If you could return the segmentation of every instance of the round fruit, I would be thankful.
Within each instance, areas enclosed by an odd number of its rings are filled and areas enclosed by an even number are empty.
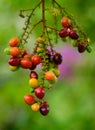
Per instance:
[[[36,67],[37,66],[32,63],[32,68],[31,66],[30,70],[34,70]]]
[[[20,51],[18,47],[12,47],[10,50],[10,55],[14,56],[15,57],[19,55],[20,53]]]
[[[28,58],[25,58],[21,59],[21,64],[20,62],[21,66],[22,67],[26,69],[30,69],[32,67],[32,63],[31,60],[28,59]]]
[[[24,101],[29,105],[33,105],[31,104],[35,103],[35,99],[34,96],[30,95],[32,94],[28,94],[24,96]]]
[[[35,40],[39,43],[43,43],[44,41],[45,40],[41,37],[39,37]]]
[[[29,81],[29,85],[34,88],[36,88],[38,85],[38,80],[35,78],[31,78]]]
[[[76,39],[75,40],[79,38],[79,35],[75,30],[71,29],[69,33],[69,35],[72,39]]]
[[[35,71],[31,71],[30,76],[30,78],[34,78],[38,79],[38,75]]]
[[[77,47],[78,45],[78,51],[81,53],[85,51],[87,47],[87,45],[81,42],[78,42]]]
[[[71,23],[70,19],[68,17],[64,16],[61,21],[62,26],[65,27],[69,27]]]
[[[49,113],[49,106],[47,102],[43,102],[40,107],[40,113],[45,116],[46,115]]]
[[[56,65],[58,65],[62,63],[62,55],[59,53],[55,53],[53,56],[53,60]]]
[[[41,63],[41,57],[37,55],[33,55],[35,56],[32,56],[32,63],[35,65],[37,65]]]
[[[44,96],[45,92],[43,87],[40,86],[38,87],[34,90],[36,96],[40,99],[42,99]]]
[[[10,48],[8,47],[4,49],[4,53],[8,55],[10,55]]]
[[[45,76],[46,80],[50,80],[48,81],[54,80],[55,76],[55,74],[51,71],[47,71],[45,74]]]
[[[65,29],[61,29],[59,32],[59,36],[62,38],[64,38],[68,36],[69,35],[69,31],[66,27]]]
[[[39,103],[33,103],[35,104],[31,105],[31,109],[35,112],[39,111],[40,106]]]
[[[11,71],[17,71],[19,68],[19,66],[12,66],[10,65],[9,67]]]
[[[11,57],[13,58],[10,58],[8,62],[10,64],[8,65],[15,66],[19,66],[20,64],[20,59],[15,57]]]
[[[19,45],[19,39],[17,37],[13,37],[15,38],[10,39],[9,44],[11,47],[15,47]]]

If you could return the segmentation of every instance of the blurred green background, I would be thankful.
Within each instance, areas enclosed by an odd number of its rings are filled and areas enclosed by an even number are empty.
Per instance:
[[[94,17],[95,11],[95,0],[84,0],[86,1],[80,0],[56,0],[62,5],[67,8],[69,12],[70,12],[74,15],[78,22],[80,24],[91,39],[91,45],[93,49],[92,53],[90,54],[86,52],[82,55],[82,60],[80,64],[76,67],[72,67],[74,76],[70,78],[67,77],[60,80],[51,91],[47,93],[46,99],[50,105],[50,113],[45,117],[41,116],[40,113],[36,113],[32,112],[30,108],[25,104],[23,100],[23,96],[27,93],[29,93],[29,87],[28,83],[29,77],[29,72],[21,70],[14,73],[9,71],[7,62],[10,56],[6,56],[3,52],[4,48],[8,46],[8,42],[11,37],[20,35],[22,30],[23,25],[23,21],[18,15],[20,9],[30,8],[34,6],[38,1],[38,0],[33,1],[29,0],[24,1],[18,0],[12,1],[14,0],[0,0],[0,57],[0,69],[1,67],[0,74],[0,130],[57,130],[95,130],[95,73],[95,43],[94,45],[95,39],[95,15]],[[46,0],[47,4],[50,4],[51,0]]]

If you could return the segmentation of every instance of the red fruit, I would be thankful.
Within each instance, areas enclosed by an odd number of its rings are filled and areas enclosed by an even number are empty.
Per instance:
[[[10,50],[10,55],[15,57],[19,55],[20,53],[20,51],[18,47],[12,47]]]
[[[30,70],[34,70],[36,67],[37,66],[32,63],[32,68],[31,66]]]
[[[17,37],[13,37],[15,38],[10,39],[9,44],[11,47],[15,47],[19,45],[19,39]]]
[[[24,58],[20,60],[22,61],[20,63],[22,67],[26,69],[30,69],[32,67],[32,63],[31,60],[28,59],[28,58]]]
[[[34,96],[30,95],[32,94],[28,94],[24,96],[24,101],[29,105],[33,105],[31,104],[35,103],[35,99]]]
[[[69,27],[71,23],[70,19],[68,17],[64,16],[61,21],[62,26],[65,27]]]
[[[34,90],[36,96],[40,99],[42,99],[43,98],[45,93],[43,87],[40,86],[38,87]]]
[[[10,64],[8,65],[15,66],[19,66],[20,64],[20,59],[16,57],[11,57],[13,58],[10,58],[8,62]]]
[[[79,35],[75,30],[71,29],[69,33],[69,35],[72,39],[76,39],[75,40],[79,38]]]
[[[45,116],[46,115],[49,113],[49,106],[47,102],[43,102],[40,107],[40,113]]]
[[[77,45],[78,47],[78,51],[81,53],[85,51],[87,47],[88,46],[84,43],[80,42],[79,41]]]
[[[34,78],[38,79],[38,75],[35,71],[31,71],[30,76],[30,78]]]
[[[69,31],[66,27],[65,29],[61,29],[59,32],[59,36],[62,38],[64,38],[68,36],[69,35]]]
[[[35,56],[32,56],[32,63],[35,65],[37,65],[41,63],[41,57],[37,55],[33,55]]]

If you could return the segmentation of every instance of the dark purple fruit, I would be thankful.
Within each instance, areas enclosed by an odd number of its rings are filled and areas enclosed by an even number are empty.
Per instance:
[[[43,102],[40,107],[40,113],[45,116],[46,115],[49,113],[49,106],[47,102]]]
[[[84,43],[80,42],[79,41],[77,45],[78,47],[78,51],[81,53],[85,51],[87,47],[88,46]]]
[[[38,79],[38,75],[35,71],[31,71],[30,74],[30,78],[34,78]]]
[[[13,58],[10,58],[8,62],[10,64],[8,65],[15,66],[19,66],[20,64],[20,59],[15,57],[11,57]]]
[[[75,30],[71,29],[69,33],[69,37],[76,40],[77,39],[79,38],[79,35]]]
[[[61,29],[59,32],[59,36],[62,38],[64,38],[68,36],[69,34],[69,32],[67,28],[65,29]]]
[[[62,55],[60,53],[56,53],[53,55],[53,59],[54,63],[58,65],[62,63]]]

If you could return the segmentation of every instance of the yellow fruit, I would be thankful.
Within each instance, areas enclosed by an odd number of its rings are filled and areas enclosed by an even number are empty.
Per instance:
[[[31,109],[35,112],[39,111],[40,106],[39,103],[33,103],[35,104],[31,105]]]
[[[39,37],[35,40],[39,43],[43,43],[44,41],[45,40],[41,37]]]
[[[10,64],[9,68],[11,71],[15,71],[19,69],[19,67],[17,66],[11,66]]]
[[[35,78],[31,78],[29,81],[29,85],[34,88],[36,88],[38,85],[38,80]]]

